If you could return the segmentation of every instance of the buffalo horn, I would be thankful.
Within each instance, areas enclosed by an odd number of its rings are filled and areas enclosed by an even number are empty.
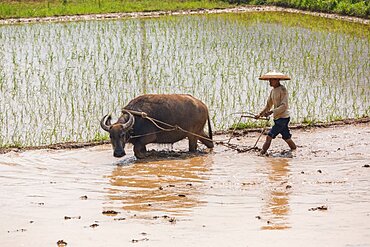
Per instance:
[[[103,130],[107,131],[108,132],[109,132],[111,125],[111,115],[108,114],[106,115],[101,119],[100,124]],[[108,115],[108,119],[107,117]]]
[[[132,128],[135,122],[134,116],[129,112],[124,110],[123,111],[129,115],[129,118],[127,122],[123,124],[122,125],[123,130],[126,131],[127,131]]]

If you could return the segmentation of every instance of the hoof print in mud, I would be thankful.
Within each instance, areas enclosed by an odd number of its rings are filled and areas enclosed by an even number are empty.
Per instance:
[[[131,242],[133,243],[137,243],[143,241],[147,241],[150,239],[146,238],[142,238],[144,239],[132,239]]]
[[[58,247],[60,247],[67,246],[67,242],[66,242],[63,240],[58,240],[57,243]]]
[[[324,205],[321,206],[313,208],[310,208],[309,211],[318,211],[316,210],[320,211],[324,211],[328,210],[328,207]]]
[[[71,216],[65,216],[64,218],[65,220],[76,219],[81,219],[81,216],[69,217]]]
[[[103,211],[102,214],[110,216],[117,216],[115,215],[119,214],[119,212],[112,210],[105,210],[107,211]]]
[[[176,223],[177,219],[176,221],[176,218],[172,217],[168,220],[170,223],[174,223],[172,224]]]
[[[113,220],[118,221],[122,221],[127,219],[125,218],[116,218]]]

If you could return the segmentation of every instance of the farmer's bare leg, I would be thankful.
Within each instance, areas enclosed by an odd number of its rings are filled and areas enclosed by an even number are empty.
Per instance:
[[[296,145],[292,139],[286,139],[285,141],[289,146],[291,150],[296,150],[297,146],[296,148]]]
[[[265,154],[269,148],[271,144],[273,138],[269,136],[266,136],[266,139],[264,144],[263,145],[262,149],[261,154]]]

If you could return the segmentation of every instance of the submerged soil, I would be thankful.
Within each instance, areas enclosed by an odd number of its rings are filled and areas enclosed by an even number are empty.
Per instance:
[[[354,246],[370,246],[370,138],[370,122],[350,125],[330,126],[326,128],[292,129],[293,138],[299,148],[295,152],[289,152],[283,140],[278,138],[273,141],[269,156],[261,156],[255,151],[241,153],[222,145],[217,145],[212,152],[200,145],[201,152],[194,154],[187,153],[187,141],[182,141],[172,146],[152,145],[149,159],[135,160],[131,147],[126,147],[127,156],[117,159],[113,157],[110,145],[102,145],[77,149],[13,151],[0,155],[0,182],[2,186],[0,197],[0,246],[127,246],[131,245],[150,246]],[[239,146],[253,146],[260,133],[252,132],[232,138],[232,143]],[[229,135],[215,135],[215,140],[229,140]],[[256,145],[261,148],[264,137]]]

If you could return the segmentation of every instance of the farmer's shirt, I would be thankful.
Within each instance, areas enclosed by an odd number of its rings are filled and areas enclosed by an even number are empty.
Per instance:
[[[287,118],[291,115],[289,114],[288,99],[288,93],[286,88],[282,85],[272,89],[268,98],[266,106],[261,113],[262,114],[269,112],[273,105],[274,107],[272,111],[273,113],[273,117],[275,120],[281,118]]]

